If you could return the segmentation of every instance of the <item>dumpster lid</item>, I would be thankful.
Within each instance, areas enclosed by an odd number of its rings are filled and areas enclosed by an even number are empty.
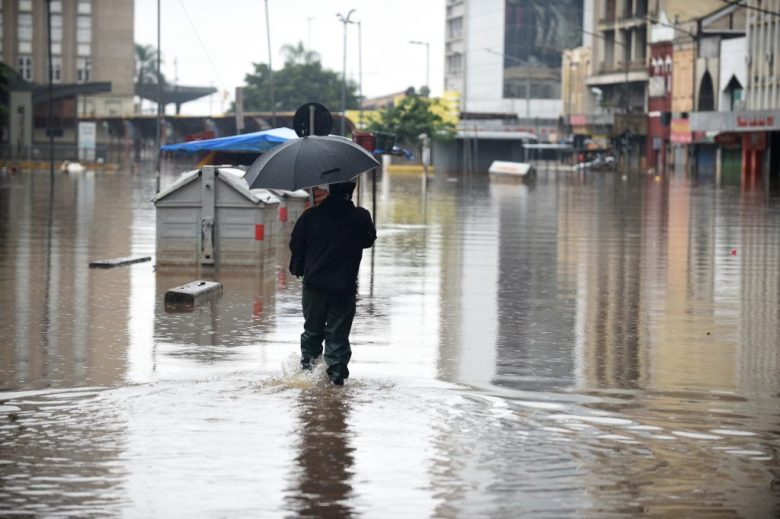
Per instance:
[[[271,189],[270,191],[278,197],[282,199],[292,198],[309,199],[309,193],[303,189],[292,191],[287,190]]]
[[[272,203],[280,203],[280,198],[274,193],[269,190],[260,188],[250,190],[251,194],[258,198],[263,202],[267,204]]]
[[[198,178],[200,174],[200,170],[195,170],[182,173],[174,183],[159,192],[153,197],[152,202],[156,203],[163,198],[176,191]]]
[[[261,202],[266,204],[273,203],[279,203],[280,199],[269,192],[263,193],[267,190],[250,190],[246,180],[236,175],[236,168],[218,168],[215,176],[251,201],[256,204]],[[227,174],[222,174],[224,169]]]
[[[250,190],[246,181],[242,178],[244,171],[239,168],[231,167],[217,167],[215,177],[232,188],[253,203],[258,204],[280,203],[281,198],[266,190],[260,189]],[[166,197],[192,182],[198,179],[201,175],[201,170],[193,170],[182,174],[176,182],[159,192],[152,200],[155,204]]]

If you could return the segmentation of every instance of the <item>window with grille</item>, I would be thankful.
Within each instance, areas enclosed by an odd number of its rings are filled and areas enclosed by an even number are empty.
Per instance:
[[[18,58],[18,67],[17,71],[21,78],[27,81],[32,81],[32,57],[29,55],[20,55]]]
[[[52,57],[52,83],[62,83],[62,57]]]
[[[76,78],[78,83],[82,83],[90,81],[91,77],[91,62],[90,58],[79,57],[81,58],[77,58],[77,69]]]
[[[460,38],[462,35],[463,20],[461,16],[457,18],[454,18],[447,21],[447,38],[449,39]]]
[[[454,54],[446,57],[447,64],[447,72],[450,74],[460,74],[462,70],[462,54]]]

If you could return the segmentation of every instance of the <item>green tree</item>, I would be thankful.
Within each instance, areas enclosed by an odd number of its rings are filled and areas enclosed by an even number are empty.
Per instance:
[[[139,87],[140,91],[144,84],[152,84],[156,85],[157,81],[157,63],[158,51],[153,45],[145,45],[135,44],[135,82]],[[166,85],[166,81],[161,72],[161,83]]]
[[[445,120],[437,113],[436,108],[439,103],[439,98],[430,98],[425,95],[418,94],[411,88],[406,91],[407,95],[395,106],[380,111],[378,120],[371,122],[368,126],[368,131],[394,133],[401,144],[411,146],[419,142],[419,135],[424,133],[434,140],[445,141],[450,140],[454,137],[456,129],[454,124]]]
[[[323,68],[319,56],[316,52],[306,50],[300,41],[297,45],[285,45],[282,50],[285,57],[285,63],[282,69],[274,71],[273,76],[276,111],[295,111],[299,106],[308,102],[319,102],[333,111],[339,111],[341,107],[341,91],[342,83],[340,73]],[[244,111],[271,111],[270,98],[270,77],[268,65],[264,63],[254,63],[254,72],[245,76]],[[353,81],[346,81],[346,109],[358,109],[357,86]]]
[[[307,50],[301,40],[295,45],[287,44],[283,45],[281,51],[285,58],[285,64],[289,63],[294,64],[309,64],[320,61],[320,55],[315,51]]]

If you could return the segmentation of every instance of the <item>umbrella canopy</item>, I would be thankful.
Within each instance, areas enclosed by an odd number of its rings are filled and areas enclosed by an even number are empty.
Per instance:
[[[162,151],[193,153],[208,151],[255,153],[262,153],[289,140],[298,138],[295,132],[289,128],[282,127],[263,131],[211,139],[186,142],[161,146]]]
[[[378,162],[368,151],[346,138],[338,136],[318,136],[314,135],[292,140],[273,149],[259,157],[251,166],[244,177],[251,188],[262,188],[294,190],[312,187],[318,185],[348,181],[369,170],[379,166]]]

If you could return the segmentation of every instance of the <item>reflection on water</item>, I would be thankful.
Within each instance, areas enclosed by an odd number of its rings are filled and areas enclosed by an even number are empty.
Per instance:
[[[239,271],[159,270],[149,263],[108,270],[88,269],[90,259],[155,253],[154,180],[138,174],[58,175],[52,191],[46,173],[0,176],[0,482],[0,514],[164,516],[177,515],[368,516],[502,517],[519,516],[719,516],[768,517],[780,515],[777,462],[780,385],[780,201],[759,184],[716,186],[713,180],[594,174],[541,174],[534,186],[491,184],[484,178],[434,178],[422,197],[420,176],[396,175],[382,178],[377,200],[379,241],[364,258],[353,338],[353,377],[343,389],[328,386],[324,377],[302,378],[293,370],[301,329],[300,282],[286,274],[287,255],[282,238],[276,259],[262,268]],[[163,296],[167,289],[200,278],[223,282],[224,296],[185,312],[164,307]]]
[[[351,392],[333,388],[316,387],[301,391],[297,405],[299,437],[295,462],[299,469],[292,471],[293,480],[291,494],[288,498],[291,510],[299,517],[351,517],[354,511],[350,503],[352,467],[354,463],[353,448],[349,446],[350,434],[348,422]]]

